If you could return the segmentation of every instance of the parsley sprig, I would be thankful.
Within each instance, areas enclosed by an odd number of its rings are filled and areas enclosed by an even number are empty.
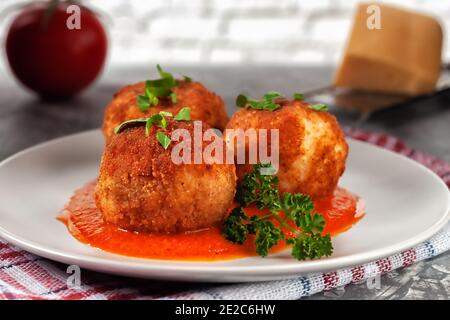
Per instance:
[[[276,103],[275,99],[284,97],[278,92],[274,91],[269,91],[260,99],[254,99],[247,96],[243,94],[239,94],[236,99],[236,105],[241,108],[251,108],[257,110],[261,110],[274,111],[280,108],[280,104]],[[328,109],[325,104],[316,104],[308,106],[312,109],[316,111],[327,111]],[[303,101],[305,96],[301,93],[294,93],[292,97],[297,101]]]
[[[123,131],[126,127],[138,125],[144,125],[146,130],[146,136],[149,136],[151,127],[155,125],[160,128],[167,128],[167,122],[166,117],[173,118],[177,121],[187,121],[191,120],[190,113],[190,108],[186,107],[183,107],[174,118],[171,112],[162,111],[147,118],[139,118],[126,121],[115,127],[114,132],[117,134]],[[161,146],[166,149],[170,146],[171,140],[163,131],[159,131],[156,133],[156,137]]]
[[[157,68],[158,72],[161,78],[154,80],[147,80],[145,83],[145,90],[144,95],[138,95],[137,100],[138,107],[141,112],[146,112],[150,107],[155,106],[159,103],[159,99],[165,97],[169,97],[173,103],[177,103],[178,100],[173,88],[179,84],[172,74],[163,70],[158,63]],[[187,82],[191,82],[193,80],[185,75],[183,79]]]
[[[330,235],[321,235],[325,225],[324,216],[314,211],[314,204],[309,196],[302,194],[293,194],[285,192],[281,197],[278,191],[278,178],[273,175],[261,175],[261,169],[271,168],[271,164],[260,164],[254,166],[253,171],[245,176],[237,191],[237,199],[239,206],[232,211],[223,224],[223,234],[226,239],[238,244],[243,244],[250,234],[254,234],[257,255],[267,256],[271,248],[284,238],[286,243],[292,246],[292,256],[299,260],[313,259],[331,255],[333,250]],[[268,213],[260,216],[248,216],[242,208],[253,204],[260,209],[268,209]],[[290,231],[292,236],[286,237],[283,228]]]
[[[273,111],[281,107],[273,100],[281,96],[280,92],[270,91],[263,95],[263,99],[254,99],[242,94],[238,95],[236,99],[236,105],[241,108],[252,108],[258,110],[264,110]]]

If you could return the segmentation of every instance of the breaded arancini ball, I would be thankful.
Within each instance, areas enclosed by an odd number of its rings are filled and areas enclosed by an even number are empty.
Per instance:
[[[226,112],[224,103],[221,97],[210,91],[202,84],[198,82],[190,82],[178,80],[178,86],[173,87],[173,91],[176,95],[178,101],[174,104],[169,97],[160,98],[158,105],[151,107],[145,112],[141,112],[138,107],[137,98],[140,95],[144,95],[145,87],[145,82],[141,82],[124,87],[114,94],[113,99],[106,107],[102,129],[104,136],[108,144],[114,134],[114,128],[123,122],[132,119],[149,117],[162,111],[166,111],[175,114],[183,107],[189,107],[191,110],[191,120],[203,120],[212,127],[223,130],[228,120],[228,116]]]
[[[145,232],[166,233],[192,231],[209,227],[221,222],[232,204],[235,193],[236,183],[235,164],[182,164],[176,165],[171,158],[171,149],[178,143],[173,141],[166,150],[162,146],[157,140],[156,132],[161,131],[170,137],[172,132],[176,129],[186,129],[193,135],[194,126],[192,121],[175,121],[167,118],[167,127],[164,129],[153,126],[147,137],[144,126],[127,127],[121,132],[115,135],[105,149],[102,157],[99,176],[95,192],[96,203],[102,214],[105,221],[127,230]],[[209,127],[203,123],[203,131]]]
[[[279,168],[278,172],[280,192],[303,193],[309,195],[316,200],[332,193],[345,169],[345,164],[348,151],[348,147],[343,133],[335,117],[328,112],[316,111],[310,108],[308,104],[302,101],[280,99],[274,101],[282,107],[274,111],[247,109],[241,109],[233,115],[226,128],[231,129],[241,128],[245,130],[250,128],[259,129],[279,129]],[[253,164],[236,164],[237,175],[239,180],[252,170]],[[248,153],[248,141],[245,148]],[[270,151],[270,139],[268,149]]]

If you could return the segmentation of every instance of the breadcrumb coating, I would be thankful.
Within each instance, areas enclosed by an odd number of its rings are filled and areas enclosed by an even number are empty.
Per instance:
[[[274,111],[255,110],[249,108],[240,110],[233,115],[226,128],[231,129],[241,128],[245,130],[251,128],[258,129],[279,129],[279,170],[277,174],[280,181],[279,188],[281,192],[302,193],[307,194],[316,200],[332,193],[336,187],[339,179],[345,169],[345,164],[348,152],[348,147],[343,133],[335,117],[329,113],[312,110],[307,103],[300,101],[290,101],[283,99],[276,100],[282,107]],[[244,175],[252,170],[252,164],[236,164],[238,179],[242,179]],[[247,153],[249,148],[247,140],[246,145]],[[269,140],[269,151],[271,141]]]
[[[150,108],[145,113],[140,111],[137,104],[137,97],[144,94],[145,86],[145,82],[141,82],[123,87],[119,91],[115,93],[113,99],[106,107],[102,129],[107,144],[110,142],[114,134],[114,128],[125,121],[137,118],[148,117],[161,111],[167,111],[175,114],[184,107],[189,107],[191,110],[191,120],[203,120],[212,127],[223,130],[229,118],[226,112],[224,103],[221,97],[212,92],[208,91],[204,85],[198,82],[194,82],[178,81],[179,85],[173,88],[173,92],[177,95],[177,102],[173,103],[169,97],[159,99],[159,104]]]
[[[146,232],[166,233],[192,231],[209,227],[221,222],[232,204],[235,193],[236,181],[235,164],[181,164],[177,165],[172,161],[171,151],[176,142],[172,142],[166,150],[159,144],[155,136],[157,131],[162,131],[169,137],[175,129],[187,129],[192,135],[194,130],[193,121],[175,121],[169,118],[166,129],[152,127],[147,137],[143,126],[125,128],[123,132],[113,136],[110,143],[106,147],[102,157],[99,176],[95,192],[96,203],[106,221],[127,230]],[[203,131],[210,127],[203,123]],[[208,143],[203,143],[203,150]]]

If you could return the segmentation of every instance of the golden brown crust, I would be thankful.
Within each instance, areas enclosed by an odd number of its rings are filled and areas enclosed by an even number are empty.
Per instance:
[[[100,172],[95,194],[97,205],[102,212],[105,221],[112,223],[124,229],[147,232],[175,232],[190,231],[209,227],[223,220],[233,201],[236,183],[235,166],[218,164],[174,164],[171,158],[171,151],[176,143],[172,143],[165,151],[155,138],[156,131],[164,131],[169,137],[174,130],[181,128],[193,133],[193,122],[168,120],[167,129],[152,127],[149,136],[145,136],[145,128],[141,126],[128,128],[119,134],[115,135],[107,146],[102,157]],[[203,131],[209,127],[203,123]]]
[[[223,130],[226,125],[228,118],[223,100],[216,94],[207,90],[200,82],[191,82],[179,81],[179,85],[173,88],[173,90],[177,96],[177,103],[172,103],[170,98],[162,98],[157,106],[151,107],[148,111],[144,112],[139,111],[137,103],[137,95],[144,95],[145,86],[145,82],[141,82],[123,87],[119,91],[115,93],[113,99],[106,107],[102,129],[104,135],[107,143],[112,139],[114,128],[123,122],[127,120],[143,117],[147,117],[162,111],[167,111],[176,114],[182,107],[189,107],[191,110],[191,118],[194,120],[202,120],[214,128]]]
[[[345,163],[348,151],[348,147],[343,133],[335,117],[329,113],[314,111],[306,103],[298,101],[277,100],[282,107],[274,111],[263,111],[251,109],[242,109],[235,113],[227,125],[227,129],[233,129],[240,128],[245,130],[250,128],[261,129],[279,129],[279,170],[277,174],[280,180],[280,192],[298,192],[308,194],[315,198],[321,198],[331,193],[337,185],[338,180],[345,170]],[[244,175],[252,170],[253,165],[249,164],[238,165],[236,167],[238,179],[242,179]]]

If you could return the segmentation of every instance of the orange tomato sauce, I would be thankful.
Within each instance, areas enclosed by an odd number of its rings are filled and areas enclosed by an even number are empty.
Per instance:
[[[103,221],[101,213],[96,207],[93,194],[94,194],[95,182],[91,182],[75,192],[58,219],[66,224],[67,228],[74,237],[82,242],[105,251],[122,255],[143,258],[171,260],[195,260],[199,261],[235,259],[244,257],[255,256],[254,236],[250,235],[244,244],[240,245],[234,244],[223,237],[220,226],[194,232],[174,234],[158,234],[140,233],[124,230]],[[362,218],[362,215],[356,217],[358,197],[342,188],[337,188],[333,195],[314,202],[316,211],[322,214],[326,222],[324,234],[329,233],[333,236],[345,231]],[[271,253],[279,252],[287,247],[281,240],[276,246],[272,248]],[[263,214],[255,207],[244,209],[248,215]]]

